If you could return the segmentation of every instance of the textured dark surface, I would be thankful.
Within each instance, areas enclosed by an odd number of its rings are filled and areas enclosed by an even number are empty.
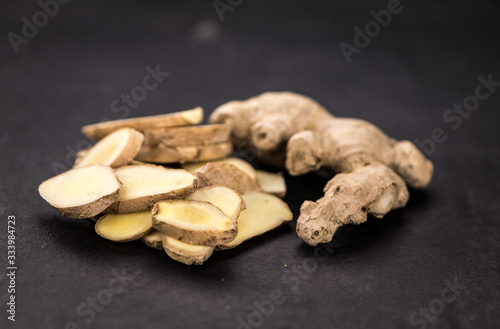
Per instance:
[[[15,54],[6,36],[8,32],[20,33],[23,16],[30,17],[40,9],[35,1],[3,1],[0,12],[0,25],[1,197],[0,266],[1,328],[64,328],[71,320],[81,328],[238,328],[238,318],[266,328],[498,328],[500,299],[499,259],[500,163],[499,133],[500,87],[454,131],[443,119],[443,112],[474,92],[480,75],[500,82],[499,1],[402,1],[404,10],[347,65],[338,44],[353,41],[355,25],[361,27],[371,20],[370,11],[386,8],[386,1],[333,2],[329,1],[244,1],[220,21],[211,1],[73,1],[61,7],[58,14]],[[396,139],[427,139],[435,127],[444,129],[448,137],[431,156],[436,168],[432,185],[423,192],[412,191],[409,205],[381,219],[370,218],[366,224],[342,228],[335,236],[330,255],[302,244],[294,232],[294,223],[228,251],[216,253],[203,267],[188,267],[170,260],[163,252],[148,249],[139,242],[118,244],[97,237],[90,222],[62,218],[38,196],[37,185],[54,174],[53,165],[66,166],[74,150],[85,140],[79,131],[81,125],[122,115],[111,110],[111,102],[142,82],[146,66],[158,66],[171,74],[136,107],[128,112],[130,117],[184,110],[199,105],[209,111],[229,99],[243,99],[268,90],[289,90],[310,95],[338,116],[351,116],[370,120]],[[16,217],[17,266],[16,323],[6,320],[7,280],[5,273],[7,253],[7,218],[10,214]],[[319,198],[328,176],[320,173],[287,179],[290,191],[286,199],[297,217],[302,200]],[[113,270],[139,272],[91,319],[89,314],[78,315],[77,307],[98,296],[107,303],[105,289],[114,277]],[[276,289],[287,299],[260,319],[255,304],[269,299]],[[462,287],[451,303],[441,301],[452,297],[446,282],[455,282]],[[437,314],[426,320],[419,314],[410,322],[412,314],[429,307]]]

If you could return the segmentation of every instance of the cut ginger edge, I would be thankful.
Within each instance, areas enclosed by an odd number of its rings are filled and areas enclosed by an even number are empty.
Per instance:
[[[110,167],[102,165],[92,165],[90,166],[73,169],[58,175],[47,180],[40,184],[39,189],[39,195],[60,212],[63,216],[71,218],[89,218],[97,215],[117,200],[121,184]]]
[[[129,164],[135,157],[138,153],[144,141],[144,135],[135,129],[127,128],[122,128],[110,134],[101,140],[89,149],[82,152],[75,163],[75,168],[96,164],[106,165],[114,168]]]
[[[203,119],[203,109],[199,107],[194,108],[194,109],[166,114],[159,115],[108,121],[87,125],[82,127],[81,130],[84,135],[95,140],[99,140],[116,130],[126,127],[133,128],[142,132],[147,129],[158,128],[175,127],[194,125],[201,123]]]
[[[290,209],[286,203],[276,196],[260,192],[248,192],[241,195],[247,208],[241,212],[237,220],[238,233],[232,241],[219,245],[217,249],[230,249],[235,247],[247,240],[265,233],[274,229],[292,220],[293,215]]]
[[[147,210],[139,212],[123,214],[107,214],[101,217],[95,224],[95,230],[97,234],[106,239],[117,242],[126,242],[140,239],[146,235],[152,228],[152,218],[151,211]]]

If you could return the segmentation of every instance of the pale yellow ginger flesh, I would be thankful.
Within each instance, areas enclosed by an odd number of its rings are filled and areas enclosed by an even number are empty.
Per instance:
[[[274,173],[258,170],[256,172],[257,176],[257,180],[261,188],[264,192],[276,195],[282,198],[285,196],[287,190],[285,180],[282,173]]]
[[[196,177],[190,173],[182,169],[168,169],[164,167],[152,165],[133,165],[125,166],[115,169],[115,174],[122,183],[118,198],[106,211],[109,213],[123,213],[134,212],[149,209],[158,201],[168,199],[177,199],[182,198],[191,193],[196,189],[198,183]]]
[[[229,249],[237,246],[247,240],[274,229],[279,226],[292,220],[293,215],[287,204],[276,196],[265,193],[257,192],[248,192],[241,195],[246,205],[246,209],[241,212],[237,220],[238,229],[238,233],[235,239],[230,242],[218,246],[219,249]]]
[[[70,170],[43,182],[39,187],[39,195],[55,208],[64,216],[71,218],[89,218],[98,214],[108,207],[111,204],[117,200],[120,187],[120,183],[110,167],[101,165],[93,165],[89,166]]]
[[[234,220],[236,220],[241,212],[244,208],[244,203],[241,197],[238,193],[231,189],[227,187],[223,186],[212,186],[210,187],[202,188],[198,189],[192,194],[187,197],[186,196],[186,200],[206,201],[218,207],[225,215]]]
[[[244,206],[244,202],[238,193],[231,189],[224,186],[213,186],[204,188],[198,189],[192,194],[187,197],[186,200],[206,201],[218,207],[225,215],[234,220],[236,220]],[[200,265],[210,257],[215,247],[197,245],[185,243],[165,235],[163,241],[163,245],[166,252],[170,257],[182,263],[189,265]],[[169,241],[169,243],[165,245],[165,241]]]
[[[253,179],[256,179],[257,177],[256,171],[251,164],[246,161],[239,158],[233,157],[229,157],[223,159],[211,161],[209,162],[220,162],[232,164],[247,174]],[[187,163],[182,165],[183,168],[191,172],[192,172],[202,167],[208,163],[208,161],[206,162]]]
[[[185,126],[198,124],[202,122],[203,118],[203,110],[200,106],[190,110],[166,114],[160,115],[126,119],[102,122],[81,127],[81,132],[88,137],[97,140],[101,139],[113,131],[126,127],[133,128],[142,132],[147,129],[156,128]]]
[[[237,233],[237,227],[236,220],[232,219],[227,216],[217,207],[210,203],[205,201],[183,200],[167,200],[156,203],[152,211],[153,217],[153,227],[164,234],[183,242],[197,245],[210,246],[214,246],[232,241],[235,237]]]
[[[148,247],[159,250],[163,250],[162,237],[162,233],[154,229],[151,229],[149,233],[148,233],[141,239]]]
[[[187,265],[202,265],[212,254],[214,250],[214,246],[207,246],[195,245],[183,242],[163,234],[162,244],[164,249],[168,256],[177,261],[183,263]]]
[[[102,237],[109,240],[119,242],[126,242],[140,239],[148,233],[152,228],[152,216],[150,210],[123,214],[108,214],[101,217],[95,224],[95,231]]]
[[[129,128],[122,128],[108,135],[86,151],[81,158],[80,157],[74,167],[81,167],[96,164],[108,165],[113,168],[129,164],[132,161],[139,151],[144,140],[144,135],[135,129]]]

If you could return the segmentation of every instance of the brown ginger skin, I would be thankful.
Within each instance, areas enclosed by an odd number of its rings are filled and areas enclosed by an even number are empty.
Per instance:
[[[261,191],[258,181],[256,179],[251,177],[241,169],[230,163],[218,162],[210,162],[193,172],[193,173],[197,178],[199,182],[199,187],[220,186],[225,186],[232,189],[241,194],[250,191]]]
[[[371,164],[364,167],[359,167],[351,172],[338,174],[328,182],[324,189],[325,195],[315,202],[305,201],[301,207],[296,230],[299,237],[311,246],[331,241],[338,228],[346,224],[361,224],[367,220],[367,214],[371,214],[380,219],[391,210],[405,206],[409,198],[409,194],[404,180],[393,171],[384,165],[380,164]]]
[[[235,147],[244,144],[254,150],[258,157],[268,163],[285,166],[291,175],[301,175],[325,166],[338,174],[325,186],[325,196],[314,202],[306,201],[301,208],[301,213],[297,222],[297,233],[307,243],[313,246],[319,243],[329,242],[338,228],[345,224],[359,224],[365,221],[368,213],[382,218],[390,210],[404,206],[408,199],[407,185],[414,188],[425,188],[432,178],[433,166],[417,148],[414,144],[408,141],[397,141],[389,137],[374,125],[360,119],[337,118],[330,114],[320,105],[310,98],[288,92],[268,92],[245,101],[235,101],[224,104],[215,110],[210,119],[214,123],[229,123],[232,127],[232,136]]]
[[[209,120],[212,123],[225,123],[231,126],[231,136],[234,148],[238,150],[245,149],[251,149],[259,159],[268,164],[278,167],[284,167],[286,152],[286,144],[292,135],[303,130],[317,130],[324,120],[333,117],[323,107],[309,97],[289,92],[267,92],[244,101],[232,101],[220,106],[214,111]]]

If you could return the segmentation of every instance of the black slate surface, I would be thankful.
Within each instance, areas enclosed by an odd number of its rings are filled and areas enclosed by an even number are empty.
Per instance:
[[[0,19],[1,190],[0,264],[1,328],[358,328],[500,328],[499,246],[500,176],[499,120],[500,88],[496,87],[456,129],[442,118],[445,111],[474,93],[480,76],[500,82],[499,1],[401,1],[402,10],[348,64],[339,47],[341,42],[353,44],[354,26],[362,27],[373,19],[369,11],[386,9],[388,1],[231,1],[233,11],[226,11],[222,23],[211,1],[74,1],[60,6],[59,12],[15,53],[7,36],[9,31],[21,35],[24,15],[30,20],[41,8],[35,1],[2,1]],[[412,191],[409,205],[380,219],[370,218],[366,224],[341,228],[332,243],[318,249],[308,247],[294,234],[294,223],[248,242],[234,250],[216,253],[203,267],[188,267],[170,260],[164,253],[146,248],[139,242],[116,244],[97,237],[90,222],[63,218],[37,195],[38,184],[72,162],[74,150],[86,144],[79,126],[107,118],[132,117],[170,112],[202,105],[207,113],[226,100],[246,98],[268,90],[289,90],[312,96],[337,116],[351,116],[369,120],[397,139],[421,140],[431,137],[435,129],[442,129],[447,137],[430,155],[435,164],[435,177],[426,191]],[[302,201],[320,197],[328,176],[322,172],[296,178],[286,177],[290,191],[286,198],[296,217]],[[134,108],[112,111],[113,101],[142,83],[146,66],[156,67],[170,74]],[[16,217],[16,322],[8,321],[7,216]]]

